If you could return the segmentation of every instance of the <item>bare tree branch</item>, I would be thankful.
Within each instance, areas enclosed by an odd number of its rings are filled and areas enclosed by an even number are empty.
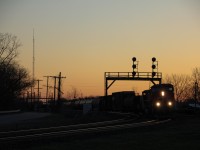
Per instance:
[[[17,58],[18,52],[18,48],[22,45],[17,37],[12,35],[13,34],[4,33],[6,34],[0,33],[0,63],[4,63],[5,62],[10,63],[16,56]]]
[[[33,85],[33,83],[26,69],[20,66],[15,60],[18,54],[18,49],[21,45],[17,37],[7,33],[6,34],[0,33],[0,110],[8,110],[15,106],[17,99],[21,96],[22,92],[28,88]]]
[[[197,99],[199,99],[200,97],[200,66],[198,69],[197,67],[193,69],[192,74],[192,81],[194,86],[195,83],[196,82],[198,86]],[[192,89],[193,87],[193,94],[195,94],[195,88],[193,85]]]
[[[83,95],[81,91],[76,88],[72,86],[70,91],[67,92],[67,97],[65,98],[70,99],[74,99],[83,97]]]
[[[191,78],[190,76],[181,74],[182,75],[173,74],[172,75],[168,75],[165,77],[165,81],[166,83],[170,83],[174,85],[174,87],[175,97],[177,101],[181,100],[185,100],[191,98],[192,94],[191,93]]]

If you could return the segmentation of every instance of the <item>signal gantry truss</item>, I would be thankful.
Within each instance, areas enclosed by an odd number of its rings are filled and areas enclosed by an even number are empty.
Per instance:
[[[160,85],[162,81],[162,73],[160,72],[156,72],[155,71],[156,68],[156,71],[158,71],[158,62],[154,56],[152,59],[152,72],[138,72],[138,62],[134,56],[132,59],[133,63],[132,68],[133,68],[133,72],[105,72],[104,76],[105,84],[104,86],[105,90],[105,96],[109,95],[108,94],[108,90],[113,84],[116,80],[123,80],[130,81],[128,80],[146,81],[150,81],[154,84],[156,84],[157,81]],[[111,81],[111,82],[109,85],[108,82]]]

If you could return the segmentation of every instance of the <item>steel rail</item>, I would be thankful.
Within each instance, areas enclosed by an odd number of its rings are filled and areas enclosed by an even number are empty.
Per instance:
[[[0,132],[0,137],[4,137],[15,134],[21,134],[36,133],[49,132],[53,130],[65,130],[70,129],[83,128],[95,126],[107,125],[112,124],[121,123],[129,121],[129,120],[122,119],[118,119],[118,120],[107,121],[99,122],[92,123],[80,124],[71,125],[63,126],[52,127],[44,128],[32,129],[22,130],[10,131],[4,132]]]
[[[89,123],[69,125],[63,126],[50,127],[42,128],[31,129],[19,130],[14,131],[0,132],[0,138],[7,137],[11,135],[14,136],[12,135],[18,136],[16,135],[32,134],[48,132],[58,131],[63,130],[75,129],[80,128],[86,128],[98,126],[103,126],[115,124],[120,124],[125,123],[136,120],[140,116],[133,114],[131,114],[127,113],[128,117],[126,117],[121,119],[105,121]]]
[[[31,141],[49,137],[49,138],[67,136],[72,135],[83,134],[90,133],[101,132],[117,130],[122,129],[126,129],[140,127],[149,126],[164,123],[168,122],[172,119],[168,119],[166,120],[159,121],[157,120],[153,120],[142,122],[136,123],[132,123],[116,125],[112,125],[97,127],[82,128],[78,129],[72,129],[64,131],[50,132],[35,134],[22,135],[18,136],[13,136],[2,138],[0,138],[0,143],[14,142],[21,141],[31,140]]]

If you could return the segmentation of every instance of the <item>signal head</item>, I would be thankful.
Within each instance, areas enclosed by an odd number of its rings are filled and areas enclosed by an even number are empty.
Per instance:
[[[152,72],[152,76],[153,78],[156,74],[156,72]]]
[[[133,64],[132,67],[133,69],[137,68],[136,64]]]
[[[136,74],[136,72],[134,70],[132,73],[133,78]]]
[[[152,69],[155,69],[156,67],[156,65],[152,65]]]
[[[133,56],[132,61],[136,61],[136,57],[134,57]]]
[[[155,56],[154,58],[153,56],[152,61],[155,62],[156,60]]]

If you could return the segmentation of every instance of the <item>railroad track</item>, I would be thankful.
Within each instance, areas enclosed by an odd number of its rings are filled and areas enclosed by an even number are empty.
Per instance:
[[[124,113],[122,114],[126,116],[120,119],[107,121],[96,122],[90,123],[79,124],[71,125],[62,126],[52,127],[40,128],[34,129],[18,130],[14,131],[0,132],[0,142],[2,138],[3,139],[4,139],[8,137],[21,136],[32,134],[39,134],[53,132],[64,131],[68,130],[72,130],[88,128],[104,126],[120,124],[124,124],[130,122],[132,122],[138,119],[140,117],[137,115],[131,114],[127,113],[127,114]]]
[[[4,132],[0,132],[0,145],[6,145],[10,143],[10,144],[29,141],[33,142],[34,141],[36,142],[43,139],[56,138],[67,136],[82,135],[92,133],[105,132],[123,129],[127,129],[139,127],[149,126],[168,122],[171,119],[161,120],[162,121],[156,120],[152,120],[140,122],[132,122],[136,119],[129,119],[125,118],[127,119],[122,119],[110,121],[101,122],[85,124],[72,125],[66,126],[55,127],[36,129],[24,130],[16,131]]]

